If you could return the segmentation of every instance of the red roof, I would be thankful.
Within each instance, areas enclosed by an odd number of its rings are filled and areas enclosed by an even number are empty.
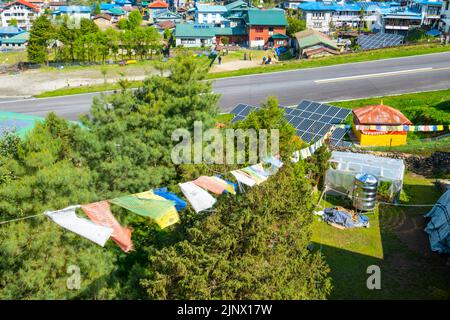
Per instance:
[[[386,105],[381,104],[379,105],[373,105],[360,108],[353,110],[355,121],[356,124],[377,125],[393,125],[412,124],[409,119],[408,119],[398,110]]]
[[[168,8],[169,6],[165,1],[157,0],[148,5],[148,8]]]
[[[163,29],[167,29],[166,28],[170,29],[175,27],[175,23],[174,22],[169,20],[164,20],[166,21],[163,21],[156,23],[156,25]]]
[[[23,5],[31,9],[32,9],[37,12],[39,11],[39,7],[38,6],[24,0],[18,0],[10,2],[6,4],[5,4],[4,8],[10,7],[12,5],[18,3]]]

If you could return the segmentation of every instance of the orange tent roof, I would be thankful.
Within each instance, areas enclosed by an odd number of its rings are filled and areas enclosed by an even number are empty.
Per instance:
[[[167,8],[170,6],[164,1],[157,0],[148,5],[149,8]]]
[[[400,125],[405,124],[409,125],[412,124],[409,119],[408,119],[398,110],[386,105],[381,104],[379,105],[373,105],[360,108],[353,110],[355,124],[380,125]]]

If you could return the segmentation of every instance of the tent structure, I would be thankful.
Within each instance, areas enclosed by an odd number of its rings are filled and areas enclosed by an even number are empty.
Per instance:
[[[330,161],[330,169],[327,170],[325,178],[325,185],[329,188],[352,195],[354,184],[355,175],[359,173],[366,173],[374,175],[382,183],[387,183],[390,185],[387,190],[389,198],[392,200],[398,199],[402,188],[405,166],[403,160],[389,158],[376,156],[369,154],[333,151]]]
[[[424,217],[431,218],[425,229],[425,232],[428,233],[431,247],[432,251],[435,251],[439,253],[443,253],[450,254],[450,190],[442,195],[437,202],[430,212],[428,212]]]
[[[381,105],[372,105],[356,109],[353,110],[354,120],[354,125],[412,125],[411,121],[404,116],[400,111],[384,104],[381,101]],[[386,132],[374,130],[356,130],[356,126],[353,126],[353,130],[361,146],[397,146],[406,144],[407,140],[407,132],[403,131],[392,131]]]

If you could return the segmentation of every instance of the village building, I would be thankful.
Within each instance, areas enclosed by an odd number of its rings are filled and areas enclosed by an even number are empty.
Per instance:
[[[248,27],[249,47],[267,47],[271,46],[276,47],[282,46],[286,44],[286,39],[281,39],[279,35],[285,35],[287,23],[284,10],[280,9],[271,9],[261,10],[263,9],[250,8],[247,12],[247,16],[245,22]],[[278,35],[276,38],[272,37]]]
[[[299,58],[306,58],[336,55],[340,53],[340,49],[336,41],[331,39],[330,37],[323,33],[310,29],[308,30],[301,31],[295,34],[294,47],[297,53]]]
[[[17,26],[25,30],[30,30],[33,22],[37,17],[40,13],[40,8],[36,5],[30,3],[24,0],[18,0],[7,3],[3,8],[0,14],[0,22],[2,27],[6,27],[10,25],[12,20],[17,20]]]
[[[111,16],[107,14],[101,14],[94,16],[92,19],[93,21],[97,26],[100,30],[107,30],[108,28],[112,28],[116,26],[114,26],[112,16]]]
[[[28,45],[29,36],[29,32],[23,32],[14,36],[7,38],[0,39],[0,49],[6,51],[21,51],[25,50],[27,45]]]
[[[407,140],[407,131],[403,130],[387,131],[376,130],[377,126],[391,126],[412,125],[411,121],[404,116],[400,111],[382,103],[379,105],[373,105],[355,109],[353,111],[354,120],[353,131],[361,146],[397,146],[406,144]],[[363,125],[374,126],[374,128],[370,130],[357,130],[355,125]]]

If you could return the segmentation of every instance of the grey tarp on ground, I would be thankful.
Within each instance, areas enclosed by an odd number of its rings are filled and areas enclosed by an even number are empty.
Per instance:
[[[429,236],[430,243],[432,251],[436,251],[439,253],[445,253],[450,254],[450,190],[441,196],[431,211],[424,216],[431,219],[425,229]]]

